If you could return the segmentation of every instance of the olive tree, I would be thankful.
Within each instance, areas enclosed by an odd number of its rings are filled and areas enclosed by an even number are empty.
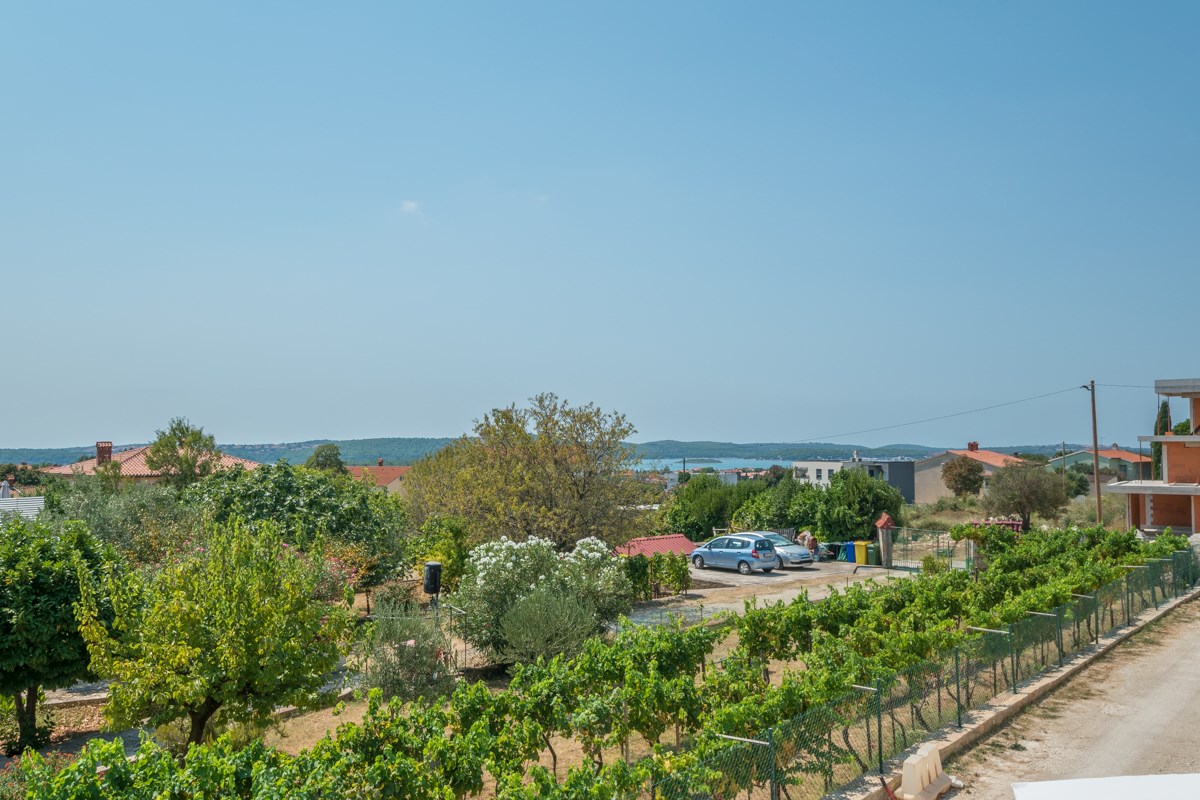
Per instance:
[[[1011,464],[1000,468],[991,478],[984,500],[984,509],[993,514],[1014,514],[1019,516],[1026,531],[1030,528],[1032,515],[1036,513],[1044,517],[1056,517],[1068,503],[1061,476],[1055,474],[1038,465],[1029,466],[1018,464]]]

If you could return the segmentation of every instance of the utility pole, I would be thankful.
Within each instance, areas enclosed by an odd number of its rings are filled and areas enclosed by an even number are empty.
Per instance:
[[[1095,381],[1091,380],[1088,384],[1081,387],[1089,390],[1091,397],[1092,431],[1093,437],[1093,476],[1095,484],[1096,508],[1096,525],[1102,525],[1102,510],[1101,487],[1099,468],[1097,419],[1096,408]]]

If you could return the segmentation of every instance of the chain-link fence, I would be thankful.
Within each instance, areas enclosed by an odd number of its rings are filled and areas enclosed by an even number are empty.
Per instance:
[[[936,559],[952,569],[968,570],[973,567],[973,554],[972,545],[968,540],[955,541],[948,532],[944,531],[909,528],[894,528],[892,532],[892,568],[906,570],[921,570],[927,558]]]
[[[963,724],[964,715],[990,704],[998,695],[1014,690],[1095,643],[1107,632],[1130,623],[1140,613],[1191,590],[1199,576],[1191,549],[1126,569],[1126,576],[1087,595],[1077,595],[1061,606],[1035,613],[999,629],[970,628],[971,638],[939,660],[914,665],[870,686],[856,686],[841,697],[767,729],[753,738],[721,737],[730,744],[700,764],[676,772],[651,786],[652,800],[816,800],[868,773],[883,773],[888,761],[943,727]]]

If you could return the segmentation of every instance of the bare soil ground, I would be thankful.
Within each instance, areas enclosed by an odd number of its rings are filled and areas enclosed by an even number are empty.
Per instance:
[[[1200,771],[1200,725],[1195,724],[1200,697],[1200,602],[1189,602],[1137,634],[1040,703],[1020,715],[1008,727],[945,767],[947,772],[962,779],[967,787],[945,796],[977,800],[1012,800],[1012,782],[1149,774],[1191,773]]]

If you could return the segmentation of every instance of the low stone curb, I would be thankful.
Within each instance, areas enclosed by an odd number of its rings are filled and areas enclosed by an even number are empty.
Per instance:
[[[1049,670],[1039,678],[1019,688],[1017,694],[1010,691],[998,695],[987,707],[963,713],[964,725],[962,729],[952,727],[911,747],[889,761],[888,785],[894,792],[900,785],[900,774],[892,774],[890,770],[898,770],[907,756],[915,752],[918,746],[930,742],[937,744],[944,763],[954,756],[968,750],[1000,729],[1029,706],[1040,701],[1151,623],[1183,604],[1200,598],[1200,586],[1156,608],[1145,611],[1130,624],[1102,636],[1099,643],[1077,654],[1062,667]],[[844,789],[826,796],[847,800],[887,800],[887,795],[879,782],[879,775],[873,773],[862,777]],[[873,782],[875,788],[867,788]]]

